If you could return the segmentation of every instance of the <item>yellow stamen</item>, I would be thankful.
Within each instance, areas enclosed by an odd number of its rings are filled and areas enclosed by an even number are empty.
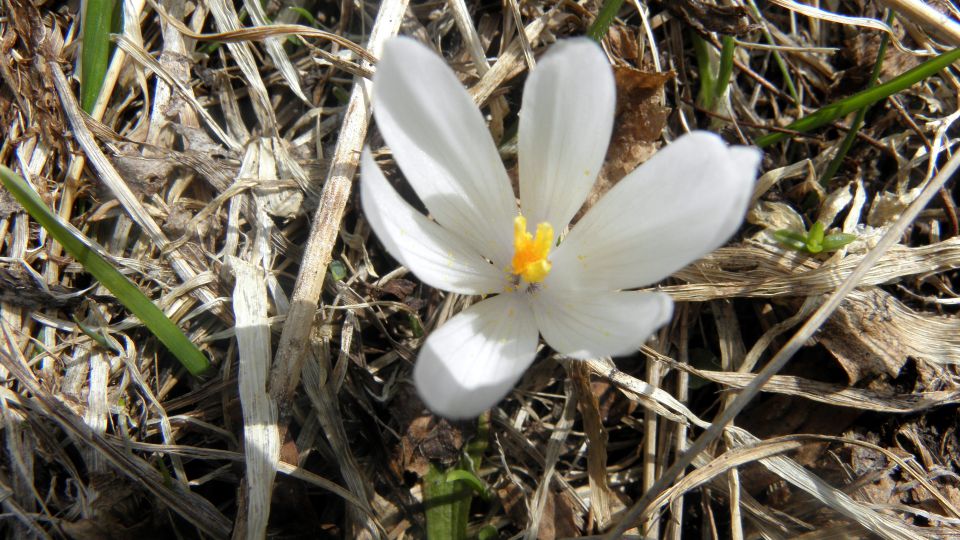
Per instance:
[[[537,283],[543,281],[550,271],[552,264],[547,258],[551,246],[553,242],[554,232],[552,226],[548,223],[541,223],[537,225],[536,236],[531,235],[527,230],[526,218],[522,216],[517,216],[514,221],[514,255],[512,261],[512,273],[521,277],[528,283]]]

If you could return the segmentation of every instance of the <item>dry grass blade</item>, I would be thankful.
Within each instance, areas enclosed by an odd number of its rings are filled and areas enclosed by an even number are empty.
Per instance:
[[[207,128],[211,130],[224,145],[233,150],[240,150],[243,146],[224,130],[207,110],[199,102],[185,83],[167,72],[163,65],[134,43],[130,41],[124,36],[118,36],[117,41],[118,47],[122,49],[141,65],[147,68],[165,82],[168,86],[177,90],[179,96],[187,101],[195,112],[203,119]]]
[[[951,46],[960,46],[960,24],[955,20],[922,0],[883,0],[884,3],[906,18],[920,25],[927,31],[934,35],[945,38]]]
[[[161,474],[144,461],[119,448],[91,428],[59,399],[41,386],[29,369],[7,327],[3,325],[4,347],[0,354],[0,362],[9,373],[33,395],[37,406],[42,410],[45,416],[76,437],[77,441],[84,441],[97,451],[101,457],[122,474],[126,475],[155,496],[160,503],[174,511],[200,530],[216,538],[225,538],[229,536],[232,524],[210,502],[186,489],[179,484],[166,482]]]
[[[887,394],[804,379],[799,377],[778,375],[771,378],[763,388],[764,392],[792,395],[836,406],[855,408],[870,411],[901,414],[914,413],[960,402],[960,391],[954,390],[904,394]],[[671,366],[710,381],[716,382],[734,389],[743,389],[756,375],[748,374],[698,370],[690,366],[676,362],[670,362]]]
[[[86,154],[88,160],[99,173],[101,179],[108,187],[123,207],[144,231],[159,250],[163,251],[169,242],[160,227],[143,206],[124,180],[117,172],[113,165],[100,149],[86,125],[83,116],[75,99],[71,92],[66,78],[58,64],[48,64],[65,112],[70,122],[74,135]],[[190,261],[176,251],[169,254],[172,266],[183,281],[191,281],[199,273]],[[216,296],[206,287],[195,288],[195,293],[203,303],[214,303]]]
[[[232,297],[236,325],[235,329],[239,352],[239,389],[244,422],[244,450],[246,465],[246,500],[249,506],[245,509],[246,523],[236,525],[246,532],[246,538],[252,539],[265,537],[270,510],[270,504],[280,447],[276,405],[267,392],[267,380],[271,358],[270,329],[266,319],[268,305],[266,284],[262,272],[251,264],[238,259],[232,259],[231,265],[236,283]]]
[[[279,37],[268,37],[264,39],[267,51],[271,58],[277,66],[282,76],[296,96],[309,104],[309,100],[304,94],[300,84],[299,77],[289,57],[283,48],[283,38]],[[258,26],[267,26],[269,23],[267,19],[262,6],[259,2],[253,1],[245,0],[244,5],[254,22]]]
[[[693,265],[675,274],[687,283],[680,285],[670,285],[660,288],[676,299],[686,301],[740,297],[798,297],[825,294],[843,284],[870,253],[850,253],[839,261],[824,263],[807,255],[791,252],[769,245],[722,248]],[[960,238],[955,237],[936,243],[913,248],[900,245],[893,246],[868,268],[857,286],[878,285],[905,277],[945,271],[960,265]]]
[[[332,251],[338,235],[341,221],[351,190],[353,177],[358,167],[359,155],[365,141],[370,115],[369,81],[357,79],[354,84],[328,175],[326,179],[312,229],[304,251],[300,271],[291,299],[291,305],[277,351],[270,379],[270,391],[280,408],[281,414],[285,414],[293,391],[299,381],[303,358],[302,351],[307,349],[309,331],[312,325]],[[397,32],[408,2],[404,0],[388,0],[381,4],[367,47],[375,53],[381,49],[385,41]]]
[[[876,246],[864,257],[838,290],[822,305],[788,342],[751,381],[730,405],[671,467],[664,472],[655,485],[636,502],[617,527],[608,534],[611,538],[624,533],[627,527],[642,514],[652,500],[674,480],[690,463],[695,456],[720,436],[726,425],[738,414],[761,389],[772,376],[777,373],[796,352],[839,306],[845,297],[857,286],[868,271],[901,237],[904,231],[960,166],[960,154],[952,157],[936,176],[928,182],[919,196],[886,232]]]
[[[231,52],[231,56],[241,71],[247,83],[247,88],[253,97],[251,103],[261,126],[267,133],[275,133],[277,129],[277,123],[274,110],[267,91],[259,72],[251,43],[244,41],[227,41],[226,43]],[[219,29],[223,32],[235,31],[240,28],[241,24],[233,3],[222,0],[211,0],[207,3]]]
[[[538,2],[469,0],[358,2],[223,0],[119,0],[125,15],[99,99],[88,117],[76,106],[82,47],[80,4],[49,9],[24,0],[2,0],[0,36],[0,165],[19,172],[43,202],[179,326],[210,361],[212,377],[192,378],[125,307],[122,294],[104,292],[96,275],[0,189],[0,427],[0,535],[15,537],[339,537],[394,540],[429,537],[438,476],[477,491],[456,500],[466,537],[552,540],[626,531],[626,538],[927,538],[956,536],[960,528],[956,415],[960,400],[960,235],[955,186],[943,185],[958,148],[957,69],[960,11],[953,3],[900,0],[877,2]],[[426,410],[410,374],[432,333],[482,298],[436,290],[399,262],[373,232],[354,189],[360,149],[391,144],[372,126],[370,91],[381,48],[397,32],[430,45],[477,102],[515,190],[520,186],[518,127],[530,70],[558,41],[586,34],[599,42],[616,78],[616,114],[605,166],[583,212],[653,153],[690,130],[710,129],[729,143],[762,146],[763,162],[746,221],[728,244],[651,287],[676,301],[672,319],[649,344],[620,357],[571,362],[540,341],[533,365],[481,423],[445,421]],[[396,159],[377,162],[401,197],[423,212]],[[854,242],[814,254],[806,241],[818,221],[828,235],[856,235]],[[716,112],[695,106],[697,91],[712,79]],[[786,229],[804,238],[799,251],[785,250],[774,232]],[[553,117],[551,141],[565,140],[566,110]],[[419,89],[429,106],[434,83]],[[880,51],[887,35],[900,45]]]
[[[376,56],[367,49],[340,35],[302,25],[288,24],[271,24],[248,28],[237,28],[217,33],[205,34],[195,32],[176,19],[168,15],[163,7],[157,4],[152,0],[147,0],[166,21],[177,28],[183,34],[191,38],[200,40],[229,42],[253,41],[273,37],[283,37],[293,35],[297,35],[305,37],[315,37],[331,41],[350,50],[366,61],[372,63],[376,62]]]

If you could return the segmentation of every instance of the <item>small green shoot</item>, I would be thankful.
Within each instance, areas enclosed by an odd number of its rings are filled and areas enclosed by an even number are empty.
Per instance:
[[[697,99],[698,105],[709,111],[715,111],[727,90],[733,71],[733,65],[736,40],[731,36],[726,35],[722,37],[722,46],[720,54],[719,64],[716,68],[716,74],[714,74],[714,67],[715,61],[711,58],[710,49],[710,43],[697,33],[692,33],[692,40],[696,57],[700,83]]]
[[[499,538],[499,533],[496,527],[492,525],[484,525],[477,533],[477,540],[494,540]]]
[[[113,29],[119,28],[120,4],[115,0],[88,0],[83,18],[83,37],[81,55],[80,94],[80,103],[83,110],[89,114],[92,110],[102,88],[110,60],[111,48],[110,34]]]
[[[865,90],[854,95],[824,107],[809,115],[799,119],[786,127],[793,132],[806,132],[821,127],[850,113],[861,109],[906,89],[926,78],[932,76],[960,59],[960,47],[941,54],[896,77],[885,83]],[[761,148],[774,144],[790,137],[793,133],[778,132],[768,134],[757,139],[754,143]]]
[[[408,314],[411,331],[415,338],[419,338],[424,337],[425,333],[421,324],[418,317],[413,314]]]
[[[141,292],[139,288],[90,247],[93,242],[81,236],[61,221],[60,217],[51,211],[40,197],[21,177],[5,166],[0,165],[0,180],[4,186],[18,201],[32,218],[44,228],[73,257],[96,279],[104,286],[166,346],[191,374],[198,376],[208,371],[210,367],[209,360],[157,306]]]
[[[820,221],[814,223],[809,232],[805,231],[801,232],[786,229],[778,230],[773,233],[775,239],[785,247],[798,251],[804,251],[811,254],[818,254],[822,252],[833,252],[857,239],[856,235],[845,233],[837,233],[825,235],[825,226]]]

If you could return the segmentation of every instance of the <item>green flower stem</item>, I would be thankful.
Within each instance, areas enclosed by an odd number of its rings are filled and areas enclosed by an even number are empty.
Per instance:
[[[822,108],[817,111],[790,124],[787,129],[797,132],[804,132],[821,127],[841,117],[877,102],[910,87],[920,81],[937,73],[960,59],[960,48],[956,48],[935,57],[885,83],[868,89],[842,100]],[[776,132],[762,136],[755,141],[756,146],[765,147],[790,137],[791,133]]]
[[[18,201],[32,218],[38,223],[58,242],[96,279],[103,285],[167,347],[191,374],[199,376],[209,370],[210,365],[208,359],[158,307],[140,291],[138,287],[118,271],[92,248],[93,242],[85,238],[61,221],[60,217],[51,211],[35,191],[18,175],[0,164],[0,180],[4,186]]]

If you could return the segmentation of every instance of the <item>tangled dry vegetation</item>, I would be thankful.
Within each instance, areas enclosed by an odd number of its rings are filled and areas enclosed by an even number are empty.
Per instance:
[[[438,47],[484,110],[510,168],[521,84],[537,56],[557,38],[583,34],[600,9],[595,0],[556,2],[292,2],[257,2],[129,0],[101,99],[89,116],[77,108],[78,4],[4,0],[0,9],[0,162],[20,172],[52,208],[111,255],[111,263],[137,284],[214,362],[210,376],[194,378],[11,199],[0,190],[0,411],[3,419],[0,458],[1,528],[8,537],[128,538],[132,537],[417,538],[424,536],[421,479],[431,462],[440,468],[458,460],[476,425],[447,423],[426,413],[410,384],[411,367],[424,335],[474,300],[426,288],[387,255],[370,232],[354,196],[358,151],[367,143],[395,174],[364,100],[380,44],[398,31]],[[847,132],[851,119],[767,147],[749,219],[733,242],[660,285],[680,302],[673,321],[635,356],[575,363],[542,350],[532,370],[490,416],[489,446],[478,471],[494,495],[471,506],[470,532],[492,524],[500,536],[548,539],[600,534],[620,522],[658,475],[711,423],[832,294],[863,266],[868,272],[832,315],[680,478],[629,525],[629,534],[655,538],[942,538],[960,535],[958,407],[960,236],[952,182],[940,189],[915,220],[903,217],[956,149],[959,81],[951,68],[875,105],[832,181],[818,182]],[[710,128],[741,145],[864,88],[877,57],[885,6],[861,0],[822,2],[820,12],[789,1],[712,3],[626,2],[602,42],[618,76],[618,122],[598,195],[670,139],[691,128]],[[937,1],[946,22],[936,26],[906,9],[918,2],[889,2],[898,11],[879,77],[887,81],[935,53],[960,44],[951,3]],[[730,90],[710,111],[696,105],[701,71],[691,41],[701,35],[714,58],[723,35],[738,39]],[[779,228],[806,229],[815,219],[858,238],[835,253],[815,255],[783,249],[770,234]]]

